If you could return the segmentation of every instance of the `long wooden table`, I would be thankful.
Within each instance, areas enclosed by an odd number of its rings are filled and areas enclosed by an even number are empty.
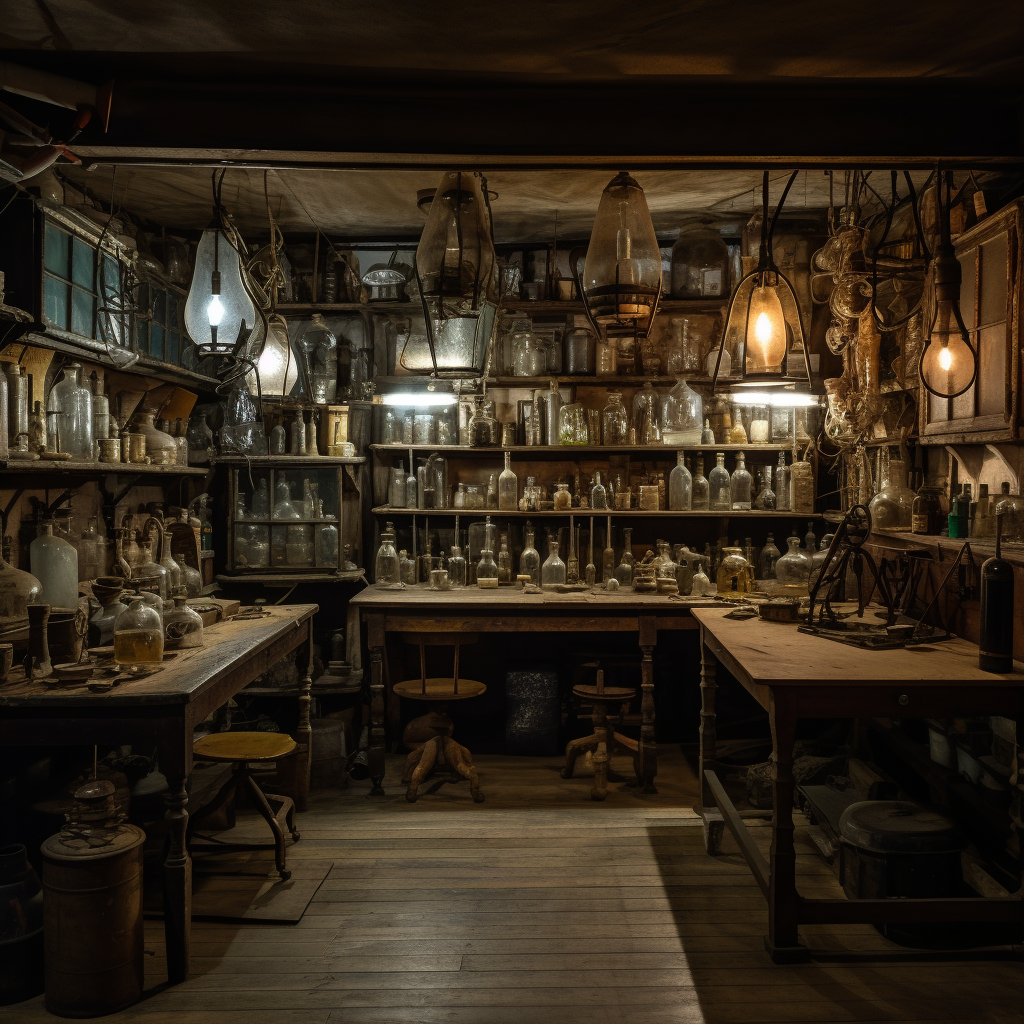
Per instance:
[[[690,630],[698,628],[689,611],[692,607],[711,604],[707,599],[673,600],[664,595],[594,589],[588,592],[527,594],[513,587],[488,590],[471,587],[444,592],[432,591],[424,584],[393,590],[370,586],[350,601],[359,608],[366,626],[371,665],[371,719],[369,761],[374,794],[383,794],[386,699],[382,662],[387,633],[582,633],[621,632],[637,633],[642,656],[640,771],[644,792],[655,792],[656,760],[653,654],[659,630]]]
[[[733,833],[768,902],[769,922],[765,945],[776,964],[808,960],[809,951],[798,942],[799,925],[817,923],[892,923],[962,921],[1024,922],[1024,891],[1008,898],[903,899],[809,899],[796,891],[793,808],[793,751],[799,718],[947,718],[997,714],[1017,721],[1017,737],[1024,717],[1024,665],[1006,676],[980,671],[977,647],[960,638],[898,650],[872,651],[798,632],[796,625],[726,618],[727,609],[695,609],[693,614],[701,629],[702,650],[700,756],[703,816],[709,854],[716,852],[716,835],[725,824]],[[705,764],[715,759],[716,665],[722,664],[768,713],[774,748],[772,840],[769,863],[765,862],[713,772],[706,771]],[[1011,819],[1019,840],[1023,840],[1024,754],[1019,739],[1015,749]]]
[[[188,778],[192,768],[192,730],[245,686],[298,647],[305,648],[299,699],[296,804],[302,810],[308,797],[310,756],[310,699],[312,656],[311,620],[319,606],[312,604],[267,607],[268,614],[256,620],[228,620],[205,628],[203,648],[181,651],[153,675],[128,682],[106,693],[92,693],[84,683],[51,687],[40,681],[27,681],[19,668],[0,690],[0,743],[21,745],[138,744],[147,750],[156,749],[160,770],[168,781],[166,818],[169,830],[168,852],[164,864],[164,912],[169,981],[182,982],[189,973],[191,908],[191,861],[186,845]]]

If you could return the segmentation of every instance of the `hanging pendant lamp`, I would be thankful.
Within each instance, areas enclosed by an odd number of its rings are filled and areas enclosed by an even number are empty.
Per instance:
[[[713,377],[713,391],[717,386],[723,353],[727,346],[739,353],[740,380],[733,382],[739,385],[763,387],[804,383],[801,378],[787,372],[787,353],[799,345],[803,355],[807,386],[811,384],[811,371],[796,294],[792,284],[775,264],[772,247],[774,230],[785,200],[798,172],[794,171],[769,222],[769,173],[763,175],[763,197],[760,250],[757,267],[739,281],[732,296]]]

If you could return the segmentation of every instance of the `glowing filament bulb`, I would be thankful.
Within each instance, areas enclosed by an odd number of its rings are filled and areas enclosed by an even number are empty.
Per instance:
[[[767,313],[762,311],[757,318],[755,325],[755,338],[761,345],[763,353],[767,356],[767,348],[772,339],[772,325]]]
[[[939,352],[938,359],[939,364],[942,370],[946,371],[950,370],[952,363],[952,354],[948,346],[943,346]]]
[[[219,295],[213,295],[210,301],[207,309],[208,321],[211,327],[218,327],[221,323],[225,310]]]

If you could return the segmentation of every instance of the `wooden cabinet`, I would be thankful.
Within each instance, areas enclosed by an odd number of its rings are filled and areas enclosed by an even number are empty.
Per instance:
[[[959,444],[1017,440],[1021,435],[1020,381],[1021,367],[1021,304],[1024,287],[1021,270],[1024,200],[1018,200],[992,215],[958,238],[955,249],[963,271],[960,308],[977,354],[978,366],[976,382],[966,393],[954,399],[939,398],[928,393],[922,385],[920,393],[921,433],[924,443]]]

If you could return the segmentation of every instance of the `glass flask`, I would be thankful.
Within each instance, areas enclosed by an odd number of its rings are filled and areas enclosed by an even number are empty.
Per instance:
[[[604,445],[624,446],[629,444],[629,418],[624,405],[621,392],[613,390],[607,392],[607,402],[601,414],[602,420],[602,436]]]
[[[811,557],[805,554],[800,547],[800,537],[792,536],[787,539],[788,550],[786,554],[778,558],[775,563],[775,577],[779,583],[789,586],[801,586],[806,588],[811,567]]]
[[[465,587],[467,582],[467,564],[459,543],[459,532],[456,528],[454,540],[449,552],[448,568],[450,587]]]
[[[476,567],[476,578],[477,586],[483,589],[497,588],[499,582],[498,567],[493,556],[493,551],[489,548],[483,548],[480,553],[480,558]]]
[[[74,361],[65,367],[62,380],[52,387],[47,405],[48,410],[57,412],[57,423],[59,448],[54,449],[70,454],[73,459],[84,461],[94,461],[92,391],[82,383],[82,365]]]
[[[416,584],[416,561],[408,557],[408,553],[406,549],[402,549],[399,553],[399,575],[402,583],[409,586]]]
[[[338,364],[337,339],[326,324],[322,315],[313,313],[311,321],[302,334],[298,346],[302,354],[310,399],[317,404],[325,404],[336,401],[337,393]]]
[[[333,515],[323,516],[321,508],[321,517],[328,521],[315,526],[316,535],[315,542],[316,565],[319,567],[337,569],[339,565],[339,532]]]
[[[213,433],[207,422],[207,416],[206,412],[199,411],[193,413],[189,420],[188,428],[186,436],[189,447],[189,459],[192,464],[206,464],[215,450]]]
[[[655,572],[656,576],[664,578],[675,578],[677,565],[671,556],[669,543],[664,540],[660,539],[656,541],[657,554],[654,560]]]
[[[709,482],[703,471],[704,464],[702,455],[695,458],[691,489],[691,510],[709,510]]]
[[[380,545],[376,554],[374,579],[377,586],[394,588],[403,586],[401,579],[398,554],[395,547],[395,536],[392,524],[388,523],[385,530],[381,535]]]
[[[729,472],[725,467],[725,453],[716,453],[716,466],[712,469],[709,479],[709,509],[716,511],[730,511],[732,501],[730,484],[731,480]]]
[[[514,511],[518,509],[518,479],[511,467],[511,453],[507,451],[504,453],[505,467],[498,479],[498,509],[504,511]]]
[[[523,550],[520,555],[519,570],[519,575],[529,575],[534,585],[541,586],[541,564],[539,553],[535,547],[535,529],[528,520],[524,531],[525,539]]]
[[[568,489],[568,484],[563,482],[557,482],[555,492],[553,496],[553,506],[555,511],[562,511],[571,508],[572,504],[572,496]],[[531,507],[531,511],[537,510]]]
[[[29,604],[44,603],[42,585],[38,578],[28,572],[15,568],[4,560],[0,551],[0,630],[19,627],[27,623],[28,615],[27,608]]]
[[[566,566],[559,556],[559,541],[556,537],[549,540],[549,554],[541,567],[541,586],[547,586],[561,585],[566,583]]]
[[[54,523],[49,519],[41,524],[39,535],[32,541],[29,548],[31,576],[38,580],[41,587],[41,602],[49,605],[53,608],[77,609],[79,589],[78,554],[74,546],[62,537],[54,534]]]
[[[645,445],[661,443],[661,432],[659,418],[660,405],[659,396],[648,380],[642,388],[637,390],[633,396],[632,407],[631,426],[635,434],[635,443]]]
[[[558,443],[562,445],[587,445],[589,440],[589,432],[586,411],[582,403],[574,402],[561,406],[558,415]]]
[[[169,595],[173,594],[182,584],[181,568],[172,555],[171,549],[172,545],[172,534],[166,529],[161,531],[160,536],[159,563],[166,571],[169,589]]]
[[[774,538],[772,533],[768,533],[766,542],[761,551],[760,558],[760,578],[765,580],[776,579],[775,564],[780,556],[780,552],[774,542]]]
[[[703,403],[700,395],[689,387],[685,380],[680,380],[662,400],[661,407],[661,427],[662,439],[665,444],[677,445],[686,444],[699,444],[701,440],[703,418]]]
[[[498,581],[500,585],[511,585],[513,581],[512,576],[512,555],[508,548],[508,538],[506,533],[502,533],[500,537],[499,548],[497,559]]]
[[[731,509],[736,510],[750,510],[752,501],[752,478],[745,466],[744,452],[738,452],[736,456],[736,466],[730,479]]]
[[[776,506],[779,511],[788,511],[791,507],[790,474],[789,468],[786,464],[784,452],[780,452],[778,464],[776,468],[775,493],[776,497]]]
[[[164,627],[161,615],[153,605],[147,603],[143,594],[137,593],[132,596],[128,605],[117,617],[114,624],[114,656],[116,664],[125,666],[134,671],[144,666],[162,663],[164,648]]]
[[[590,491],[590,508],[597,510],[607,510],[608,506],[606,487],[601,483],[601,475],[600,471],[596,471],[593,477],[593,481]]]
[[[595,373],[596,365],[596,341],[592,332],[584,326],[573,328],[566,332],[563,341],[563,353],[564,371],[566,375],[591,375]]]
[[[691,509],[693,494],[693,480],[690,472],[686,466],[684,452],[680,451],[677,454],[677,464],[672,470],[669,477],[669,487],[668,506],[671,511],[686,511]]]
[[[729,255],[728,248],[720,233],[709,219],[703,218],[698,221],[692,221],[680,227],[678,238],[672,248],[671,265],[671,294],[673,298],[697,298],[718,297],[728,294],[729,280]]]
[[[717,571],[717,591],[720,596],[736,596],[740,594],[749,593],[752,589],[752,574],[750,564],[739,547],[724,547],[723,555]]]
[[[178,588],[173,595],[173,607],[166,612],[163,623],[165,642],[181,648],[203,647],[203,621],[200,615],[187,604],[187,594],[184,588]]]
[[[147,537],[139,541],[140,556],[138,564],[133,570],[133,579],[155,579],[157,583],[157,591],[162,600],[170,598],[169,577],[167,569],[155,560],[153,549],[153,541]]]
[[[904,463],[900,460],[890,460],[885,480],[881,488],[872,498],[869,504],[869,510],[873,527],[904,530],[911,528],[914,499],[914,493],[906,485],[906,472]]]

